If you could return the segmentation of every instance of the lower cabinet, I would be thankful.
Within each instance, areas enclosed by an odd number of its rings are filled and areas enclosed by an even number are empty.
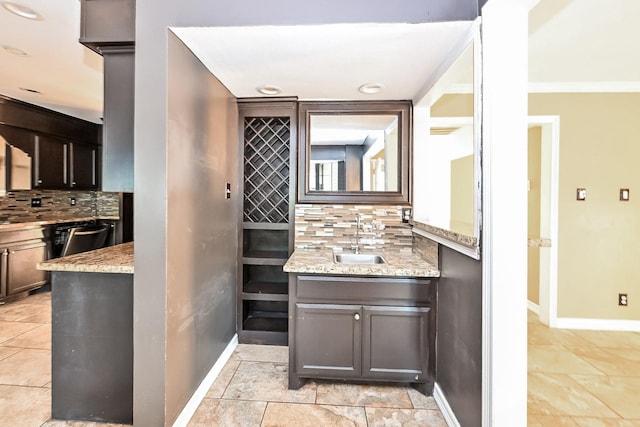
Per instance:
[[[50,229],[46,227],[34,227],[0,232],[0,299],[8,297],[40,287],[48,282],[49,276],[48,272],[37,269],[37,264],[48,259],[50,252]]]
[[[352,277],[352,278],[290,274],[290,285],[289,388],[298,389],[307,378],[414,383],[424,394],[431,394],[433,389],[435,362],[435,280]]]

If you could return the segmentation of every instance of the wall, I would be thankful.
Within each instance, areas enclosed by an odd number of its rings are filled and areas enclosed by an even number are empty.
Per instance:
[[[136,5],[135,114],[135,219],[136,239],[134,301],[134,341],[136,349],[134,364],[134,423],[139,427],[170,425],[182,408],[181,400],[175,396],[165,401],[165,394],[176,371],[193,369],[211,361],[202,361],[196,353],[190,361],[180,364],[180,358],[164,359],[165,349],[172,324],[166,317],[176,311],[192,311],[191,307],[174,303],[173,298],[195,301],[189,286],[182,290],[176,288],[176,279],[169,276],[170,264],[169,249],[172,243],[169,213],[172,204],[180,201],[171,197],[174,183],[181,173],[191,174],[190,169],[200,165],[174,163],[174,173],[169,173],[169,110],[173,101],[169,96],[167,66],[170,62],[167,28],[173,26],[270,25],[364,22],[421,22],[471,20],[478,16],[478,0],[405,0],[401,6],[382,0],[303,2],[284,0],[261,2],[210,0],[188,0],[180,2],[165,0],[137,0]],[[185,228],[184,238],[192,248],[207,238]],[[211,131],[213,124],[194,122],[190,124],[200,126],[182,130],[197,133]],[[200,333],[194,323],[184,322],[182,334],[196,336]],[[200,197],[210,203],[208,190],[211,182],[199,181]],[[237,125],[232,117],[220,117],[216,122],[219,126]],[[198,219],[215,223],[204,210],[198,213]],[[226,329],[225,324],[211,327],[213,336]],[[193,96],[197,98],[203,91],[201,87]],[[184,98],[186,105],[197,101]],[[238,164],[236,156],[230,164]],[[189,203],[201,203],[191,199]],[[179,78],[186,85],[185,78]]]
[[[542,129],[539,125],[528,129],[528,177],[529,181],[528,204],[528,234],[530,238],[539,239],[541,235],[541,172],[542,138]],[[532,246],[528,246],[528,300],[539,305],[540,277],[540,261],[541,249],[538,245]]]
[[[99,216],[106,217],[119,217],[119,193],[88,191],[36,190],[9,191],[6,196],[0,197],[0,222],[26,222],[44,220]],[[31,198],[41,198],[41,207],[31,207]],[[70,206],[70,198],[76,198],[76,206]]]
[[[475,212],[474,205],[475,200],[474,171],[474,156],[472,155],[451,160],[451,179],[451,209],[450,207],[451,216],[450,229],[470,236],[474,235],[474,216]]]
[[[438,384],[461,425],[466,427],[482,425],[482,262],[475,260],[439,244],[439,267],[441,274],[438,282],[436,378]]]
[[[637,137],[640,132],[640,93],[620,94],[529,94],[529,115],[560,115],[560,164],[558,260],[558,316],[570,318],[619,319],[640,319],[640,304],[634,304],[640,294],[640,270],[637,266],[637,255],[640,251],[640,201],[637,196],[639,189],[632,186],[640,180],[640,170],[637,166],[640,150]],[[617,304],[617,293],[629,293],[629,306],[620,308]],[[631,200],[623,203],[619,199],[619,188],[630,188]],[[587,200],[583,202],[576,201],[576,190],[579,186],[587,189]]]
[[[381,250],[392,247],[403,251],[412,252],[412,236],[411,227],[407,224],[402,223],[402,206],[336,205],[310,205],[298,204],[295,208],[295,247],[302,249],[327,249],[350,250],[355,241],[356,219],[356,214],[361,215],[360,247],[364,249]]]

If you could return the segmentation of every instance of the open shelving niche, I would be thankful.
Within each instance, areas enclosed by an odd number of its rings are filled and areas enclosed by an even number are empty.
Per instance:
[[[243,215],[239,248],[241,261],[238,288],[238,336],[241,343],[287,345],[288,313],[288,275],[282,269],[294,247],[294,236],[293,227],[295,192],[297,132],[297,104],[295,98],[279,101],[256,99],[239,100],[239,126],[244,160],[241,175],[243,186]]]

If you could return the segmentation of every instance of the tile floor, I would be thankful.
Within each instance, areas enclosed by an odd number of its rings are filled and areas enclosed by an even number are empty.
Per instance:
[[[369,386],[318,381],[306,384],[301,390],[291,391],[286,388],[287,348],[281,347],[240,345],[210,390],[191,421],[190,426],[442,426],[446,425],[434,401],[409,388],[386,386]],[[640,426],[640,333],[564,330],[550,329],[537,320],[537,316],[529,311],[529,365],[528,426],[627,427]],[[40,293],[17,302],[0,306],[0,427],[106,427],[106,424],[49,421],[51,400],[50,379],[51,335],[50,312],[50,293]]]
[[[391,386],[371,386],[324,382],[310,382],[296,392],[287,389],[287,367],[288,351],[286,347],[239,345],[192,419],[189,426],[243,426],[324,426],[430,426],[447,427],[445,422],[432,397],[426,397],[411,388]],[[50,362],[51,354],[50,293],[39,293],[19,301],[0,306],[0,427],[105,427],[110,425],[93,423],[50,421],[51,390],[50,385],[51,377]]]
[[[537,315],[529,310],[528,317],[528,426],[621,427],[640,426],[640,333],[550,329],[539,321]]]

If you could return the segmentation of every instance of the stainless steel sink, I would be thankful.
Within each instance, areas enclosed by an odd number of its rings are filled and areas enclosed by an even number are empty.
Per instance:
[[[380,255],[374,254],[340,254],[334,253],[334,262],[342,264],[385,264],[386,260]]]

